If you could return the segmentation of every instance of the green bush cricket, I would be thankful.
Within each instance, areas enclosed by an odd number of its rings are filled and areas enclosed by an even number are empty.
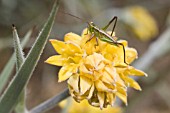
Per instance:
[[[123,44],[118,42],[114,39],[113,33],[116,26],[117,20],[117,16],[114,16],[110,21],[105,27],[101,29],[96,26],[93,22],[89,22],[85,21],[88,25],[87,30],[87,35],[89,31],[91,34],[92,34],[90,38],[89,39],[86,43],[88,42],[95,37],[96,37],[96,42],[97,42],[96,46],[98,46],[98,39],[102,41],[106,42],[112,45],[119,46],[119,45],[122,46],[124,54],[124,63],[128,65],[129,65],[126,61],[126,57],[125,48]],[[104,31],[111,25],[109,24],[113,23],[114,21],[114,23],[111,34],[109,34],[106,32]],[[83,19],[71,14],[64,12],[62,12],[76,18],[82,20],[80,21],[84,21]]]

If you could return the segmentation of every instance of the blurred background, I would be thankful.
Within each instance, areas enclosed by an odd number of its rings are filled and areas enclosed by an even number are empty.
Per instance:
[[[129,46],[137,49],[139,58],[143,58],[142,61],[147,63],[148,61],[147,70],[140,62],[135,64],[138,67],[144,70],[148,75],[148,77],[144,77],[136,78],[139,82],[143,90],[141,93],[132,89],[128,92],[128,106],[121,105],[125,113],[170,113],[170,89],[169,91],[170,83],[170,38],[170,0],[99,0],[62,0],[60,7],[50,38],[62,40],[65,34],[69,32],[73,32],[81,35],[82,30],[88,25],[86,23],[71,16],[61,13],[66,12],[75,15],[87,21],[92,21],[100,28],[104,27],[114,16],[118,16],[118,22],[115,30],[117,38],[128,40]],[[33,32],[29,41],[24,50],[26,56],[42,26],[48,17],[54,1],[52,0],[0,0],[0,71],[1,71],[9,59],[13,52],[12,32],[11,25],[14,23],[18,30],[19,36],[22,39],[27,32],[33,28]],[[48,42],[37,67],[28,85],[27,96],[27,107],[30,109],[64,90],[67,87],[65,82],[59,83],[57,81],[58,68],[44,63],[45,60],[50,56],[56,54],[52,46]],[[55,106],[57,107],[46,113],[58,113],[62,108]],[[149,57],[156,54],[158,55],[155,57]],[[111,26],[108,30],[111,30]],[[148,56],[149,62],[147,59]]]

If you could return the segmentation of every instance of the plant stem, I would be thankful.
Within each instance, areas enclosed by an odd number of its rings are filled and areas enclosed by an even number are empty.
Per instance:
[[[70,96],[69,91],[67,88],[66,90],[65,90],[61,93],[60,94],[53,97],[54,98],[49,99],[46,101],[37,106],[29,111],[28,113],[42,113],[47,111],[53,108],[60,102]]]

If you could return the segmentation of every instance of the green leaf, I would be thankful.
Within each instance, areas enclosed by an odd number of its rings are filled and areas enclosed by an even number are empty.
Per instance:
[[[13,35],[14,45],[16,60],[16,71],[18,72],[19,69],[24,61],[24,54],[20,43],[20,39],[19,39],[17,31],[14,25],[13,25],[12,29],[13,27]],[[26,112],[25,97],[25,90],[27,89],[24,89],[18,99],[17,105],[15,107],[15,113],[24,113]]]
[[[9,79],[9,78],[14,67],[15,62],[14,58],[15,60],[15,54],[13,53],[11,57],[5,66],[0,75],[0,91],[1,93],[3,89]],[[32,33],[32,29],[28,31],[24,37],[21,43],[22,48],[24,48],[27,43],[29,40]]]
[[[16,74],[14,78],[12,80],[10,84],[3,94],[0,99],[0,113],[8,113],[11,111],[15,104],[24,87],[28,82],[36,66],[41,54],[42,54],[44,48],[50,33],[53,25],[57,10],[58,10],[59,4],[59,0],[55,2],[53,8],[49,17],[43,28],[29,53],[28,54],[25,60],[25,61],[19,70]]]
[[[13,31],[14,45],[16,60],[16,67],[17,71],[18,71],[24,61],[24,54],[20,43],[20,39],[19,39],[17,31],[14,25],[13,25],[12,29],[13,27]]]

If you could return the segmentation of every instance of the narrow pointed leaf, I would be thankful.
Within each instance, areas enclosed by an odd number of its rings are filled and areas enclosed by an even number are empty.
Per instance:
[[[24,53],[21,46],[19,37],[16,29],[14,25],[13,25],[12,29],[13,28],[14,47],[16,59],[15,62],[16,60],[16,71],[18,72],[19,69],[24,61]],[[25,113],[26,109],[25,102],[25,89],[24,89],[21,94],[19,98],[18,97],[17,105],[15,107],[15,113]]]
[[[17,72],[24,61],[24,54],[20,43],[20,39],[19,39],[17,31],[14,25],[13,25],[12,29],[13,27],[13,33],[14,43],[14,47],[16,59],[16,66]]]
[[[25,61],[17,73],[4,93],[1,97],[0,100],[0,113],[8,113],[11,111],[15,104],[24,87],[28,82],[36,66],[41,54],[42,54],[44,48],[48,38],[53,25],[57,10],[58,10],[59,2],[59,0],[55,2],[53,8],[49,17],[43,28],[29,53],[28,54],[25,60]]]
[[[1,93],[3,89],[9,79],[9,78],[14,67],[15,62],[14,58],[15,60],[15,54],[13,53],[11,57],[5,66],[0,75],[0,91]],[[21,43],[22,48],[24,48],[27,43],[29,40],[32,33],[32,29],[28,31],[24,37]]]

